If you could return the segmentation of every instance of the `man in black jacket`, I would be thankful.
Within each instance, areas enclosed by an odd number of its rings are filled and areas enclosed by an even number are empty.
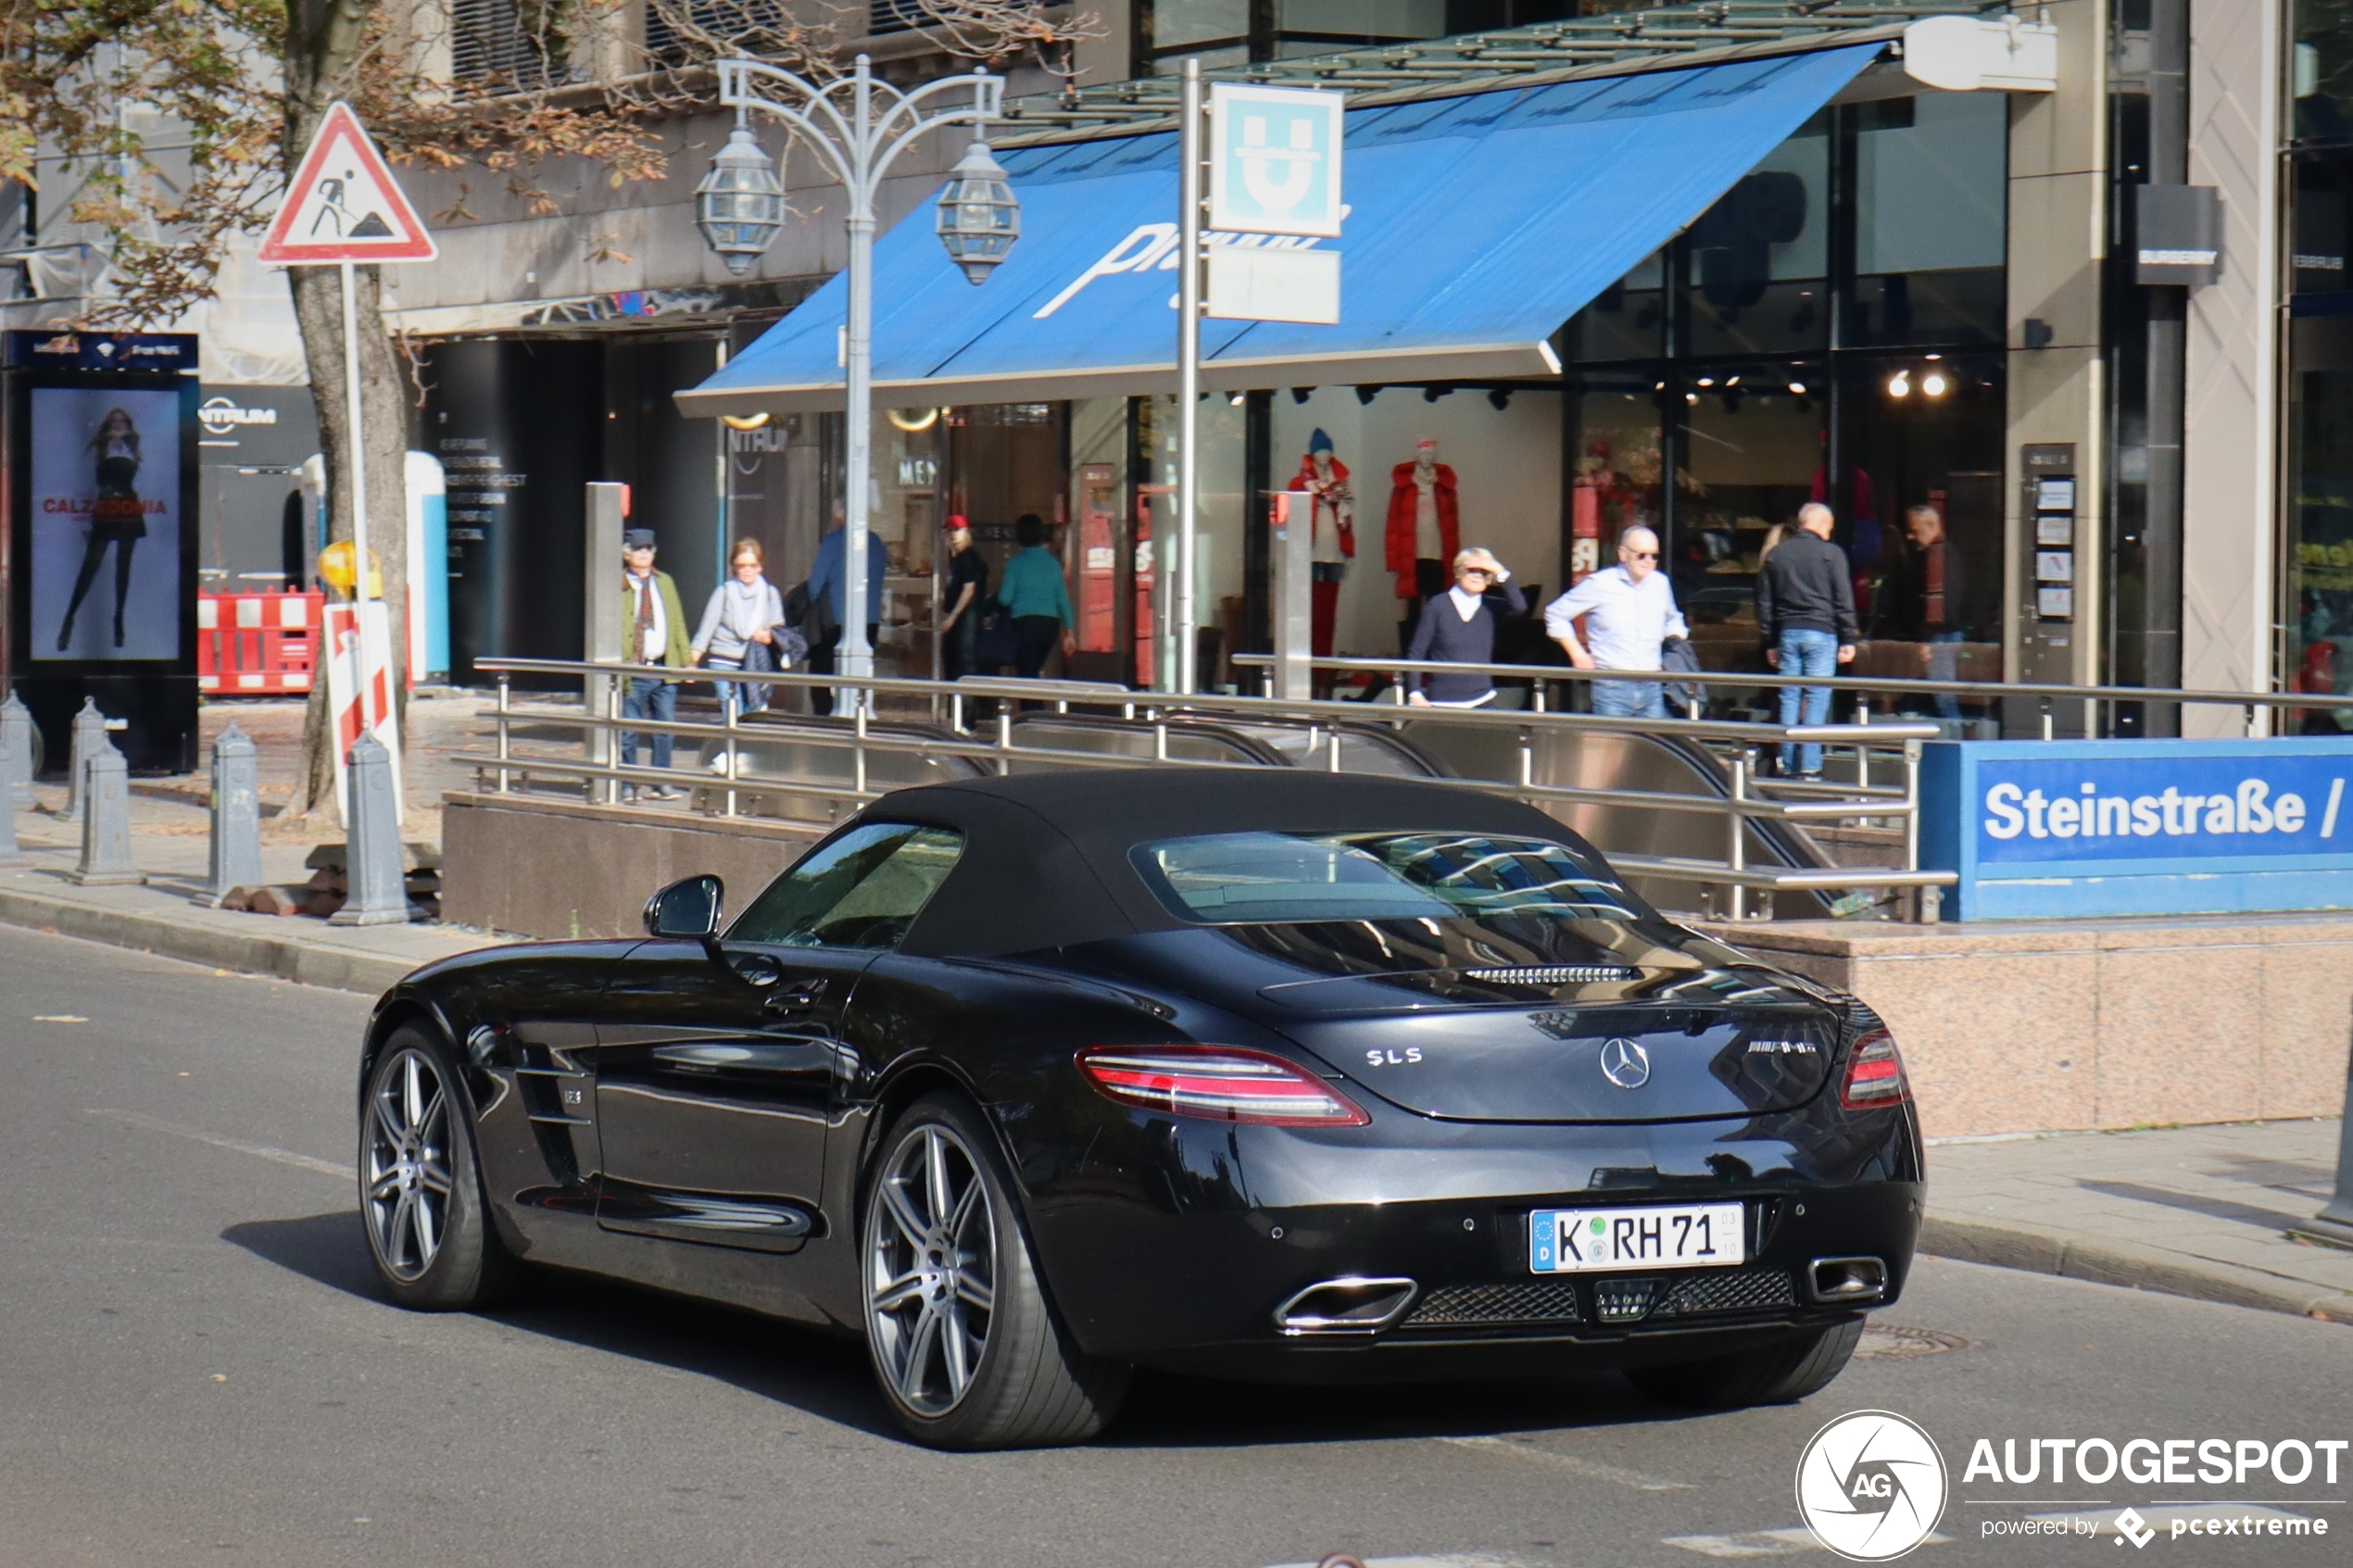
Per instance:
[[[1757,616],[1768,664],[1788,675],[1830,676],[1854,658],[1858,632],[1847,555],[1831,540],[1835,520],[1828,506],[1810,502],[1800,509],[1797,529],[1765,558],[1757,588]],[[1823,723],[1828,718],[1831,693],[1826,688],[1784,686],[1780,693],[1780,721],[1782,725]],[[1823,764],[1820,745],[1782,745],[1780,760],[1781,773],[1818,781]]]

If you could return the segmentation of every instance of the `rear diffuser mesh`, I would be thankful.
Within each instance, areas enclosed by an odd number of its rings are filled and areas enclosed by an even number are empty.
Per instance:
[[[1622,1323],[1655,1318],[1788,1309],[1797,1305],[1793,1278],[1785,1270],[1747,1270],[1699,1273],[1671,1282],[1650,1277],[1609,1277],[1592,1281],[1596,1315],[1602,1323]],[[1418,1328],[1578,1323],[1583,1320],[1574,1284],[1566,1280],[1440,1287],[1428,1292],[1403,1327]]]
[[[1573,1285],[1565,1281],[1533,1281],[1515,1284],[1442,1287],[1429,1292],[1404,1326],[1413,1327],[1499,1324],[1519,1323],[1575,1323],[1580,1316]]]

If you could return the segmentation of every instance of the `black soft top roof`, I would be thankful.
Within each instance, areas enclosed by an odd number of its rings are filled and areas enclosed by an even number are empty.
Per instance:
[[[1184,926],[1153,896],[1128,859],[1135,846],[1164,839],[1238,832],[1476,832],[1541,838],[1582,847],[1581,839],[1534,808],[1483,791],[1377,777],[1271,768],[1094,769],[939,784],[893,792],[865,809],[859,822],[902,822],[955,828],[967,844],[956,868],[909,932],[901,950],[915,954],[982,956],[1016,953]]]

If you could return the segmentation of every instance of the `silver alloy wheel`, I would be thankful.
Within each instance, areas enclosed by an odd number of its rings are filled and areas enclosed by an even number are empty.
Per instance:
[[[399,1052],[380,1077],[370,1106],[362,1189],[371,1240],[381,1264],[403,1283],[417,1281],[431,1268],[446,1234],[454,1187],[449,1160],[449,1098],[436,1066],[424,1051],[409,1047]]]
[[[877,1361],[903,1403],[922,1416],[941,1416],[960,1404],[978,1372],[992,1318],[997,1274],[996,1230],[988,1185],[972,1152],[952,1130],[937,1123],[924,1123],[904,1136],[883,1164],[867,1220],[867,1317]]]

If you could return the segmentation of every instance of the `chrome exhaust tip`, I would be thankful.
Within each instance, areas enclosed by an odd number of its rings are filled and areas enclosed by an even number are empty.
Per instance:
[[[1806,1271],[1808,1292],[1814,1302],[1824,1304],[1848,1304],[1875,1301],[1885,1298],[1888,1273],[1883,1261],[1875,1257],[1816,1258]]]
[[[1417,1293],[1416,1282],[1410,1278],[1346,1276],[1312,1285],[1285,1300],[1274,1312],[1275,1326],[1287,1336],[1315,1335],[1371,1335],[1391,1326],[1403,1317]]]

